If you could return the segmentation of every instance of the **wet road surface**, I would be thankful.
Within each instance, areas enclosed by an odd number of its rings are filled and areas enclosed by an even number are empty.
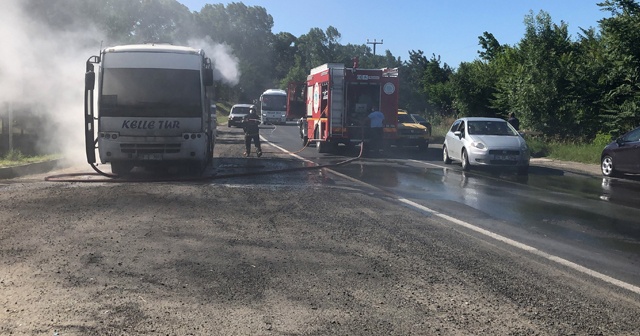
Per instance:
[[[441,161],[440,147],[434,143],[427,152],[421,152],[416,148],[396,148],[382,157],[363,158],[348,164],[330,168],[339,173],[375,186],[387,192],[495,233],[635,285],[640,285],[640,182],[637,178],[611,179],[546,167],[531,166],[529,176],[518,176],[513,172],[482,170],[462,171],[459,164],[444,165]],[[296,126],[281,126],[261,134],[278,146],[291,152],[299,152],[301,144]],[[318,153],[313,145],[296,154],[301,157],[319,164],[333,164],[359,155],[359,146],[352,151],[342,150],[339,155]]]

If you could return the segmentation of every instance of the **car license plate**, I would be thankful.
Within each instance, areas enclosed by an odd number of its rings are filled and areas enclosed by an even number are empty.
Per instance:
[[[495,158],[496,160],[507,161],[516,161],[516,156],[512,155],[496,155]]]
[[[143,155],[139,155],[139,159],[144,160],[162,160],[162,155],[160,154],[141,154]]]

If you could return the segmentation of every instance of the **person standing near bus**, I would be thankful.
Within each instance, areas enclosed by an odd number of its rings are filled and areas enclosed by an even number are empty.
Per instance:
[[[371,148],[375,154],[376,153],[382,150],[383,136],[384,130],[383,132],[384,114],[378,110],[377,106],[373,106],[370,112],[367,117],[369,121],[370,130],[370,136]]]
[[[242,125],[245,135],[245,149],[244,156],[246,157],[250,156],[251,150],[251,144],[252,139],[256,148],[256,153],[259,158],[262,154],[261,145],[259,131],[260,119],[256,112],[255,108],[252,107],[247,115],[244,117]]]

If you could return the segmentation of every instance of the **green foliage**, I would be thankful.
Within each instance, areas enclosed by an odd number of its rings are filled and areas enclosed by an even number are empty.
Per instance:
[[[491,106],[491,100],[496,90],[496,80],[497,78],[495,69],[492,65],[477,60],[470,63],[463,62],[452,76],[451,82],[454,93],[453,107],[458,111],[459,116],[471,116],[500,117],[500,112]]]
[[[544,157],[548,156],[551,150],[549,145],[540,137],[533,137],[525,136],[525,139],[529,148],[531,157],[537,158],[540,157]]]
[[[608,67],[602,81],[604,93],[602,118],[607,131],[611,133],[621,133],[640,124],[640,6],[636,1],[628,0],[607,0],[598,5],[611,13],[611,17],[601,20],[602,36],[602,42],[605,47],[603,63]]]
[[[594,144],[582,143],[554,142],[548,143],[549,149],[548,157],[551,158],[560,160],[578,162],[592,164],[600,164],[600,157],[603,147]]]
[[[534,17],[532,13],[525,18],[526,30],[525,36],[513,51],[517,57],[504,57],[500,65],[505,66],[508,70],[499,71],[500,75],[497,86],[496,105],[506,111],[515,111],[520,115],[523,126],[534,131],[540,131],[549,135],[563,135],[571,133],[566,127],[574,124],[575,120],[567,102],[567,98],[572,96],[569,83],[566,78],[568,66],[572,61],[572,45],[568,38],[568,28],[563,22],[559,25],[553,24],[549,15],[542,11]]]
[[[408,60],[400,60],[388,50],[375,56],[367,44],[340,44],[341,34],[337,27],[313,28],[297,37],[287,32],[273,34],[274,19],[263,6],[246,6],[241,2],[206,4],[200,11],[192,12],[176,0],[131,1],[126,0],[23,0],[22,4],[34,21],[43,22],[54,32],[95,26],[106,36],[105,45],[158,41],[187,44],[189,40],[210,38],[213,42],[228,45],[239,62],[240,77],[238,85],[217,83],[215,89],[217,101],[252,102],[266,88],[285,87],[288,82],[304,80],[310,69],[327,62],[351,64],[356,56],[362,68],[400,67],[400,106],[428,117],[481,116],[505,117],[509,112],[514,112],[520,117],[522,129],[540,132],[555,139],[599,139],[599,134],[620,134],[640,124],[640,6],[636,0],[600,0],[599,6],[611,15],[600,20],[598,28],[583,29],[575,41],[570,40],[567,23],[554,23],[547,12],[530,13],[524,17],[525,34],[516,45],[501,45],[491,32],[484,32],[478,37],[479,59],[461,63],[457,69],[451,68],[434,53],[428,59],[421,50],[410,50]]]
[[[4,160],[11,161],[18,161],[22,160],[25,156],[23,154],[20,150],[11,150],[4,156]]]
[[[608,134],[603,133],[599,132],[596,136],[591,143],[594,146],[598,147],[603,148],[607,145],[613,140],[611,136]]]
[[[29,156],[25,155],[18,150],[14,150],[7,153],[4,157],[0,158],[0,167],[7,167],[14,166],[31,163],[48,161],[50,160],[59,159],[61,156],[58,154],[43,155],[33,156]]]

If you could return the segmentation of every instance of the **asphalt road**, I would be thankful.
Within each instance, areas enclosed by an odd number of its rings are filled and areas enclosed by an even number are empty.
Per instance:
[[[614,282],[620,280],[640,287],[640,194],[640,184],[637,178],[613,179],[600,177],[599,166],[547,160],[533,160],[529,176],[519,176],[513,171],[475,169],[469,172],[462,171],[459,164],[444,165],[441,158],[441,144],[432,144],[427,152],[416,147],[392,148],[385,155],[356,161],[333,169],[349,177],[376,186],[397,197],[409,200],[419,210],[453,217],[470,223],[474,227],[526,245],[583,267],[612,276]],[[296,152],[301,143],[295,126],[280,126],[266,133],[266,138]],[[313,146],[297,154],[312,161],[329,162],[359,155],[358,147],[351,152],[344,151],[339,155],[317,154]]]
[[[45,182],[44,178],[58,173],[92,171],[83,165],[61,171],[0,181],[0,334],[119,335],[599,335],[636,335],[640,327],[640,294],[632,283],[584,267],[531,246],[497,233],[515,214],[497,221],[484,197],[511,199],[530,190],[525,183],[483,174],[464,177],[454,168],[421,167],[414,157],[404,165],[387,158],[369,159],[321,169],[268,145],[262,158],[243,158],[240,129],[220,128],[212,179],[156,182],[107,181],[84,183],[95,176],[78,177],[78,182]],[[337,165],[349,156],[308,154],[318,164]],[[564,200],[557,185],[546,192],[557,195],[548,205]],[[277,130],[262,130],[264,137],[277,136]],[[426,185],[436,186],[439,180],[442,189],[420,190]],[[289,141],[279,136],[273,144],[281,146]],[[392,179],[378,172],[397,171]],[[496,188],[486,182],[504,180]],[[531,198],[545,197],[543,189]],[[465,211],[449,212],[463,204]],[[638,242],[628,239],[630,247]]]

